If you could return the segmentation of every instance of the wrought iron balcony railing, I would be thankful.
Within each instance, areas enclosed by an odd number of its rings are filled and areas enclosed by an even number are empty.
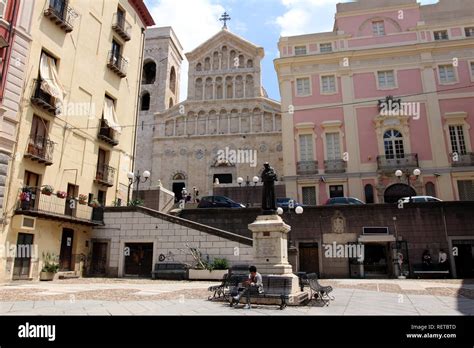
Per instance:
[[[129,41],[131,38],[131,25],[128,24],[125,19],[125,15],[122,13],[118,12],[114,14],[112,29],[125,41]]]
[[[60,108],[56,106],[56,102],[52,96],[46,92],[41,89],[42,79],[35,79],[33,82],[33,90],[31,98],[31,102],[35,105],[52,115],[57,115],[61,112]]]
[[[325,172],[328,173],[345,173],[346,171],[347,166],[347,162],[341,159],[339,160],[325,160]]]
[[[115,146],[119,144],[119,133],[107,124],[107,122],[103,119],[102,118],[100,125],[98,136],[99,139],[113,146]]]
[[[107,67],[115,73],[122,78],[126,77],[127,73],[128,63],[129,62],[125,59],[119,54],[113,51],[109,51],[107,63]]]
[[[404,154],[402,155],[382,156],[378,156],[377,159],[378,171],[394,171],[398,169],[415,168],[419,167],[418,154]]]
[[[454,167],[463,167],[474,166],[474,153],[472,152],[468,152],[464,154],[460,154],[454,153],[455,154],[450,154],[451,164]]]
[[[50,0],[49,3],[48,8],[44,11],[44,15],[64,31],[67,33],[72,32],[73,30],[74,19],[77,17],[77,13],[69,6],[67,0]]]
[[[318,174],[318,161],[299,161],[301,162],[297,162],[297,174],[300,175],[307,175]]]
[[[95,182],[96,182],[101,185],[109,187],[112,187],[114,184],[115,173],[115,169],[107,165],[103,164],[102,165],[98,165],[97,169]]]
[[[55,143],[48,138],[43,136],[35,135],[37,136],[30,136],[27,147],[24,157],[44,164],[47,166],[53,165],[53,159],[54,145]]]

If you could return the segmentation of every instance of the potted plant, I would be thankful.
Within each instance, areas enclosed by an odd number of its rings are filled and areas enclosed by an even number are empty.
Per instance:
[[[90,201],[88,205],[93,208],[97,208],[101,206],[100,201],[99,203],[98,199],[95,198],[95,200],[94,198],[91,202]]]
[[[84,194],[80,194],[79,197],[79,204],[83,205],[87,204],[88,196]]]
[[[52,253],[44,253],[43,251],[43,266],[40,275],[40,280],[43,281],[52,281],[54,278],[55,274],[59,271],[59,267],[58,256]]]
[[[189,280],[221,280],[228,271],[229,265],[228,261],[224,258],[215,258],[212,263],[204,262],[205,268],[195,269],[189,269]]]
[[[65,199],[67,197],[67,193],[63,191],[58,191],[57,193],[56,191],[56,196],[61,199]]]
[[[51,196],[54,191],[54,188],[53,187],[49,185],[46,185],[42,187],[41,192],[43,194],[47,196]]]

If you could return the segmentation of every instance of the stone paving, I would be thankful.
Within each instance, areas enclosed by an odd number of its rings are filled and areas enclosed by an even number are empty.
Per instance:
[[[352,315],[474,315],[474,282],[450,280],[443,281],[405,280],[321,280],[323,284],[333,284],[335,300],[326,308],[315,302],[307,306],[289,307],[281,312],[277,306],[254,305],[250,311],[240,308],[230,308],[225,302],[207,301],[207,287],[217,282],[158,281],[129,279],[90,279],[62,280],[51,282],[16,282],[0,285],[0,315],[162,315]]]

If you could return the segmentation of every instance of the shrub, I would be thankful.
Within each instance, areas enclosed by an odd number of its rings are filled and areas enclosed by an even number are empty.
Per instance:
[[[212,265],[212,269],[215,270],[225,270],[229,268],[229,264],[227,259],[223,258],[215,258],[213,261]]]

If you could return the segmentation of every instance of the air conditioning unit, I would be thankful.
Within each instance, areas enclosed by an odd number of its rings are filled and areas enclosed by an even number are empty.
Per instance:
[[[16,215],[13,219],[12,224],[13,228],[17,229],[26,230],[35,230],[36,226],[36,219],[37,218],[24,215]]]

